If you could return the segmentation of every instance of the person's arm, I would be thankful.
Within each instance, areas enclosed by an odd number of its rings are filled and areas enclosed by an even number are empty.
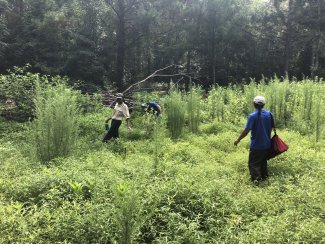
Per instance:
[[[237,146],[242,139],[245,138],[250,131],[251,130],[252,130],[254,122],[254,117],[250,115],[249,114],[245,128],[241,133],[237,140],[234,143],[235,146]]]
[[[237,146],[242,139],[245,138],[250,131],[250,129],[246,128],[242,131],[242,132],[238,138],[234,143],[235,146]]]
[[[107,123],[111,120],[115,113],[115,107],[112,111],[112,113],[111,117],[108,117],[105,121],[105,123]]]
[[[131,130],[132,128],[131,127],[130,118],[127,118],[126,120],[128,129]]]
[[[159,109],[161,115],[162,112],[161,107],[158,103],[157,105],[158,110]]]

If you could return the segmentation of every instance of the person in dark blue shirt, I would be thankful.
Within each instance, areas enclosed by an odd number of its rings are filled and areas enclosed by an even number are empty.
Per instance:
[[[249,169],[251,178],[254,182],[258,182],[264,180],[268,177],[267,163],[267,159],[271,146],[271,132],[274,127],[274,122],[272,114],[268,111],[263,109],[266,102],[264,97],[258,96],[254,98],[254,106],[256,110],[248,116],[247,125],[233,145],[237,145],[251,130],[250,150],[249,157]]]
[[[157,117],[160,117],[161,113],[161,107],[157,102],[153,101],[149,102],[146,103],[142,106],[146,108],[146,111],[154,111],[152,112],[156,113]]]

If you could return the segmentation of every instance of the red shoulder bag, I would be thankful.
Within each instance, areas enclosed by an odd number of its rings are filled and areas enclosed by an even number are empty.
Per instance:
[[[269,159],[273,158],[279,155],[288,150],[288,145],[277,135],[275,126],[273,117],[271,114],[271,117],[273,121],[274,129],[274,133],[275,133],[271,140],[271,147],[270,152],[268,158]]]

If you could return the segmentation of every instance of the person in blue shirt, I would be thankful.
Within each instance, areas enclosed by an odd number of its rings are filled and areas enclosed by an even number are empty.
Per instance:
[[[272,114],[268,111],[263,109],[266,102],[264,97],[260,96],[256,96],[253,101],[256,110],[248,116],[247,125],[238,138],[233,144],[237,146],[242,139],[247,136],[248,133],[251,132],[249,159],[248,165],[252,181],[257,182],[264,180],[268,177],[267,163],[267,159],[271,146],[271,132],[274,127],[274,123]]]
[[[160,117],[161,115],[161,106],[156,102],[154,101],[150,101],[152,102],[148,102],[142,105],[142,106],[146,108],[146,111],[153,111],[153,113],[156,113],[157,117]]]

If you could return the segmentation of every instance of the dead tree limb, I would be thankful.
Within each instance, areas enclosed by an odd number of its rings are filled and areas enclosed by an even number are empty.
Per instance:
[[[155,71],[150,75],[144,79],[140,81],[135,83],[130,86],[125,90],[122,92],[123,94],[127,92],[133,88],[133,87],[138,85],[154,77],[160,76],[160,75],[156,73],[158,73],[165,70],[169,69],[173,67],[184,67],[180,65],[170,65],[161,69],[159,69]]]
[[[175,67],[179,68],[183,68],[183,66],[181,65],[170,65],[163,68],[157,70],[153,72],[153,73],[142,80],[139,81],[133,84],[123,91],[122,93],[125,94],[130,91],[130,90],[136,86],[137,86],[152,78],[157,77],[173,77],[180,76],[182,77],[177,83],[184,79],[184,77],[191,78],[195,80],[199,80],[191,76],[191,74],[180,73],[174,74],[158,74],[161,72],[169,69]],[[108,106],[111,107],[116,101],[116,99],[114,99],[114,101]]]

